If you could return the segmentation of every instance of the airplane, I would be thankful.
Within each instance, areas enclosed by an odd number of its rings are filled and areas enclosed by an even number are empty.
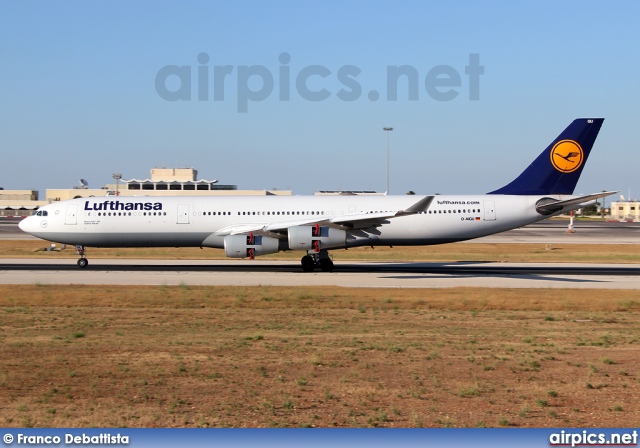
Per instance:
[[[603,122],[604,118],[581,118],[573,121],[520,175],[507,185],[483,195],[409,195],[263,196],[207,197],[178,196],[166,197],[136,196],[131,197],[115,196],[81,198],[51,203],[21,221],[19,227],[25,232],[48,241],[76,246],[78,267],[87,268],[86,247],[207,247],[224,249],[227,257],[253,259],[257,256],[291,250],[306,252],[300,261],[303,271],[310,272],[317,268],[329,272],[335,268],[329,250],[366,246],[413,246],[441,244],[469,240],[520,227],[577,209],[597,199],[616,193],[612,191],[574,197],[573,192]]]

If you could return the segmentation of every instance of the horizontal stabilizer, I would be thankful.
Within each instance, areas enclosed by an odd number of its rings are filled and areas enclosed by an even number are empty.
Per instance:
[[[574,209],[580,208],[580,206],[588,202],[604,197],[617,193],[616,191],[608,191],[574,198],[566,200],[555,200],[551,198],[542,198],[536,205],[537,212],[543,215],[548,215],[562,211],[568,211]]]

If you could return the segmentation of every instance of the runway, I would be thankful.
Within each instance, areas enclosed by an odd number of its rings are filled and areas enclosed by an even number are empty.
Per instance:
[[[231,261],[174,260],[127,260],[95,259],[87,269],[80,270],[72,260],[0,259],[0,284],[58,284],[161,285],[224,285],[247,286],[267,285],[292,287],[325,286],[385,288],[434,288],[459,287],[632,289],[640,289],[640,266],[633,265],[553,264],[458,262],[448,263],[336,263],[335,271],[331,273],[318,272],[310,273],[302,272],[298,263],[292,262],[235,260]]]
[[[0,259],[0,284],[25,284],[196,285],[267,285],[293,287],[322,286],[389,288],[444,288],[449,287],[560,288],[640,289],[640,266],[627,264],[579,264],[485,263],[481,262],[413,263],[337,262],[333,273],[303,273],[298,262],[286,262],[253,260],[139,260],[91,259],[89,268],[81,271],[71,259],[44,260],[40,259]],[[472,241],[486,243],[528,243],[637,244],[640,239],[640,223],[579,222],[575,226],[575,233],[567,233],[567,221],[546,221],[536,224]],[[10,222],[0,221],[0,238],[17,240],[29,238],[17,228],[17,219]]]

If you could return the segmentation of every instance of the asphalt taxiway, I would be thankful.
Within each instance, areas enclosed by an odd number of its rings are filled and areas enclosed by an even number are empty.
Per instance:
[[[383,288],[439,288],[450,287],[555,288],[640,289],[640,266],[633,265],[551,264],[458,262],[448,263],[336,263],[335,271],[331,273],[320,272],[304,273],[296,262],[232,260],[211,261],[193,260],[131,260],[95,259],[87,269],[79,269],[73,260],[0,259],[0,284],[56,284],[167,285],[265,285],[295,287],[316,286],[364,287]]]
[[[231,260],[138,260],[90,259],[89,268],[79,269],[73,259],[0,259],[0,284],[33,284],[194,285],[267,285],[292,287],[321,286],[398,288],[438,288],[458,286],[469,287],[540,288],[640,289],[640,265],[624,264],[579,264],[485,263],[481,262],[415,263],[340,262],[336,256],[335,272],[329,273],[319,272],[303,273],[298,262]],[[575,233],[567,233],[567,221],[547,221],[476,240],[487,243],[528,243],[637,244],[640,239],[640,223],[581,222],[575,225]],[[17,221],[0,222],[0,238],[17,240],[28,238],[16,225]]]

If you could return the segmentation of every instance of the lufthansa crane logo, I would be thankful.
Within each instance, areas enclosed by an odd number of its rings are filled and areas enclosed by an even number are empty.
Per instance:
[[[562,173],[570,173],[576,171],[582,165],[584,158],[584,154],[580,145],[576,142],[572,140],[562,140],[555,144],[550,154],[551,162],[555,169]]]

